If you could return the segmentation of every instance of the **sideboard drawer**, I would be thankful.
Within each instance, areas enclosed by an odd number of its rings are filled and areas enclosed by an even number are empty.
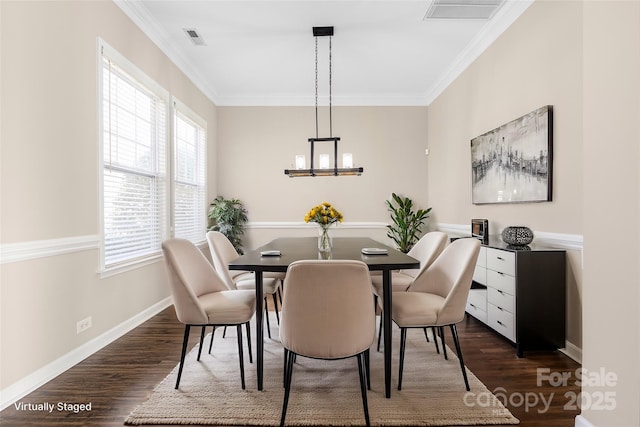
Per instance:
[[[468,299],[468,303],[480,309],[481,310],[486,312],[487,308],[487,289],[471,289],[469,293]]]
[[[487,323],[487,312],[482,310],[479,308],[473,305],[472,303],[468,302],[466,308],[466,312],[484,323]]]
[[[490,303],[488,306],[488,324],[495,330],[510,340],[515,342],[515,338],[514,317],[512,313],[501,309]]]
[[[487,286],[500,290],[511,295],[515,295],[515,291],[516,287],[515,283],[516,281],[514,276],[509,275],[501,273],[491,270],[487,270]]]
[[[487,248],[483,246],[480,249],[476,264],[479,266],[484,267],[486,267],[486,258]]]
[[[533,243],[525,250],[518,250],[505,244],[499,236],[491,236],[482,243],[473,274],[472,288],[465,308],[467,313],[482,322],[488,327],[497,331],[506,339],[516,344],[516,356],[522,357],[524,351],[563,348],[566,344],[566,254],[564,250]]]
[[[488,290],[488,302],[496,306],[512,313],[514,313],[515,307],[515,296],[507,293],[503,291],[490,287]]]
[[[485,285],[486,285],[487,281],[487,272],[486,268],[478,265],[477,264],[474,270],[473,279],[473,280],[478,283]]]
[[[487,248],[487,257],[486,262],[487,268],[495,271],[504,273],[515,277],[515,254],[512,252],[490,248]]]

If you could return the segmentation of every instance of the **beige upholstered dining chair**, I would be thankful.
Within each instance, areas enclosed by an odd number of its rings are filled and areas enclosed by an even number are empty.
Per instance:
[[[255,290],[255,276],[253,272],[238,270],[229,270],[228,265],[240,256],[231,242],[225,235],[217,231],[209,231],[206,235],[211,255],[215,269],[222,278],[229,289],[250,289]],[[280,321],[278,307],[278,303],[276,295],[280,295],[280,284],[285,277],[285,273],[263,273],[263,289],[266,323],[267,321],[267,332],[270,339],[271,335],[267,305],[267,296],[271,295],[273,299],[277,321],[279,325]]]
[[[203,331],[206,326],[236,326],[242,389],[245,389],[244,367],[242,341],[242,325],[246,325],[247,333],[250,341],[250,329],[249,322],[255,311],[255,292],[248,290],[229,290],[222,281],[202,252],[189,241],[184,239],[169,239],[162,244],[171,289],[173,296],[175,310],[179,321],[185,325],[185,330],[178,373],[175,388],[178,389],[182,373],[191,326],[201,326]],[[198,360],[202,349],[203,334],[201,333]]]
[[[369,349],[375,337],[375,314],[371,309],[371,289],[369,272],[366,264],[360,261],[334,260],[307,260],[294,262],[289,266],[285,280],[280,337],[285,350],[285,391],[280,426],[284,425],[292,381],[294,362],[297,355],[306,357],[329,360],[356,357],[358,362],[361,393],[366,425],[370,426],[367,399]]]
[[[447,243],[448,236],[445,232],[434,231],[424,234],[407,254],[412,257],[420,261],[420,268],[416,269],[405,269],[392,272],[392,291],[397,292],[406,291],[417,276],[424,272],[440,254],[444,249]],[[382,275],[372,276],[372,284],[374,289],[375,295],[381,297],[383,293],[382,282]]]
[[[470,390],[455,324],[463,320],[468,296],[472,281],[473,274],[480,248],[480,241],[474,238],[464,238],[453,241],[423,274],[418,277],[409,287],[406,292],[397,292],[393,294],[392,305],[392,320],[401,328],[398,391],[402,385],[402,376],[406,343],[407,328],[421,328],[434,327],[439,329],[446,358],[444,338],[444,326],[450,327],[467,391]]]
[[[438,231],[434,231],[425,234],[421,238],[411,249],[407,254],[420,261],[420,268],[416,269],[406,269],[392,272],[392,292],[402,292],[406,291],[416,278],[420,275],[428,268],[443,251],[448,241],[448,234]],[[378,298],[382,299],[383,293],[383,280],[381,275],[372,276],[372,284],[374,291],[374,304],[379,303]],[[378,352],[380,349],[382,326],[382,316],[380,316],[380,322],[377,348]]]

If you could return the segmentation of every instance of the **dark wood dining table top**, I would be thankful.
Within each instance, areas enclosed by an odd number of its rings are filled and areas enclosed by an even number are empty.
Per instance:
[[[420,267],[420,262],[414,258],[395,249],[369,238],[359,237],[344,237],[334,238],[331,253],[319,253],[317,245],[318,237],[290,237],[286,238],[278,238],[254,250],[249,251],[229,264],[229,269],[254,271],[256,283],[256,308],[257,386],[258,390],[263,390],[263,367],[264,337],[262,312],[264,308],[263,303],[263,272],[285,272],[294,261],[316,259],[351,260],[360,260],[366,263],[370,271],[381,271],[383,280],[383,326],[384,348],[385,384],[385,394],[386,398],[391,398],[391,360],[392,344],[391,310],[392,290],[391,283],[392,277],[391,270],[404,269],[414,269]],[[387,254],[366,255],[362,253],[362,248],[387,248]],[[260,253],[264,251],[280,251],[280,256],[265,256]]]
[[[296,261],[309,259],[360,260],[366,263],[371,271],[376,271],[419,268],[419,261],[395,249],[370,238],[360,237],[341,237],[333,238],[333,248],[329,254],[322,254],[318,252],[317,237],[289,237],[287,238],[278,238],[254,250],[249,251],[229,264],[229,268],[233,270],[267,271],[272,272],[285,272],[290,264]],[[362,253],[362,248],[387,248],[387,254],[381,255],[366,255]],[[280,256],[262,256],[261,251],[280,250]]]

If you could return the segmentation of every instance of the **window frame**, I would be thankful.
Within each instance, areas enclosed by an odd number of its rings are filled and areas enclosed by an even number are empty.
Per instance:
[[[99,222],[101,239],[99,273],[101,277],[105,277],[156,262],[162,257],[161,242],[172,234],[170,229],[172,206],[170,173],[171,175],[171,98],[169,92],[148,76],[130,61],[102,40],[98,39],[97,69],[98,73],[98,129],[99,151],[98,159],[99,181]],[[157,117],[164,122],[164,131],[159,142],[161,146],[156,159],[164,164],[158,172],[158,178],[162,188],[159,193],[158,211],[159,243],[156,249],[146,254],[110,263],[106,263],[105,230],[105,170],[108,161],[105,157],[105,144],[110,143],[105,138],[105,126],[104,122],[105,112],[104,86],[105,71],[103,62],[105,57],[136,81],[136,83],[157,97],[164,105],[163,117]]]
[[[177,194],[176,187],[178,183],[177,173],[178,167],[177,143],[178,137],[177,133],[178,129],[177,123],[178,115],[183,116],[186,120],[191,121],[193,125],[198,126],[203,133],[202,137],[197,141],[203,145],[197,149],[200,162],[195,167],[202,169],[198,172],[202,173],[202,183],[197,185],[201,194],[201,203],[202,203],[200,215],[202,230],[202,237],[196,240],[188,239],[198,246],[206,242],[207,214],[208,207],[207,200],[207,174],[208,170],[207,155],[207,149],[208,131],[206,121],[177,98],[172,95],[171,110],[172,121],[171,124],[171,193],[171,232],[172,236],[179,237],[176,233],[176,198]]]

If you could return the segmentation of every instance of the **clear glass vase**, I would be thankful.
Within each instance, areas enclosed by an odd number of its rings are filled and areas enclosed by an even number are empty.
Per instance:
[[[332,239],[329,233],[330,225],[321,225],[318,240],[318,250],[321,252],[330,252],[332,249]]]

